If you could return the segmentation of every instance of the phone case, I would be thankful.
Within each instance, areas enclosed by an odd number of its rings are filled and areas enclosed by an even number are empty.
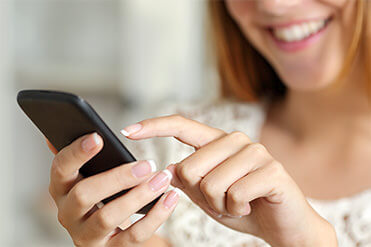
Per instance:
[[[64,92],[43,90],[21,90],[17,96],[17,102],[24,112],[58,151],[71,143],[76,139],[81,136],[89,133],[96,132],[103,138],[104,146],[102,150],[94,157],[82,166],[79,171],[83,177],[88,177],[110,169],[136,160],[104,122],[90,105],[82,98],[73,94]],[[114,199],[126,193],[129,190],[124,190],[101,201],[105,204]],[[147,213],[149,210],[159,198],[158,198],[137,212],[143,214]]]

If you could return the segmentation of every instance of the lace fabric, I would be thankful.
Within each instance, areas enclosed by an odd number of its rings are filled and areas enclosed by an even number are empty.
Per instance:
[[[266,242],[254,236],[238,232],[221,225],[205,213],[183,193],[173,214],[157,233],[166,238],[176,247],[203,247],[207,246],[220,247],[226,246],[231,247],[254,247],[269,246]],[[371,247],[371,189],[370,189],[349,197],[331,201],[308,198],[309,202],[315,210],[335,227],[340,247],[358,246],[363,247]],[[200,106],[186,106],[169,108],[165,113],[177,113],[208,125],[222,129],[228,132],[236,130],[244,132],[256,143],[259,139],[260,130],[265,120],[265,105],[246,103],[236,103],[223,101],[218,103],[211,103]],[[172,139],[160,142],[157,140],[141,145],[141,154],[146,153],[152,157],[156,156],[163,168],[170,164],[182,160],[195,150],[190,147]]]

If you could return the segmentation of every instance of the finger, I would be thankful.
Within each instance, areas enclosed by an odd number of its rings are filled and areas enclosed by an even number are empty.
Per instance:
[[[46,139],[46,144],[47,142],[48,147],[53,154],[57,154],[58,152],[58,150],[50,143],[48,139]]]
[[[104,199],[117,193],[123,190],[131,188],[147,180],[156,170],[156,166],[153,160],[148,161],[139,161],[119,166],[107,171],[98,174],[84,179],[75,185],[69,192],[63,206],[69,214],[65,216],[78,220],[81,219],[93,206]]]
[[[281,188],[283,183],[286,183],[286,177],[284,171],[282,167],[279,163],[274,161],[266,165],[259,168],[253,172],[247,175],[238,181],[229,188],[227,192],[227,208],[228,212],[232,215],[246,215],[250,214],[251,208],[249,204],[252,201],[259,198],[266,198],[267,202],[274,204],[282,202],[282,192]]]
[[[136,246],[146,241],[152,237],[155,232],[168,218],[174,210],[179,199],[179,192],[178,188],[165,193],[161,198],[149,212],[140,220],[135,223],[124,231],[118,234],[111,239],[109,243],[114,246],[118,246],[124,243],[130,243]]]
[[[247,174],[266,164],[268,162],[273,160],[273,159],[264,146],[258,143],[253,143],[247,145],[238,152],[230,157],[214,169],[203,178],[200,184],[200,188],[206,200],[212,209],[220,214],[228,214],[225,203],[226,201],[225,195],[229,187]]]
[[[239,132],[234,132],[206,145],[197,151],[193,153],[177,165],[177,175],[185,189],[185,191],[194,201],[201,202],[205,200],[200,190],[200,183],[204,176],[205,176],[230,156],[236,153],[247,144],[251,141],[245,134]]]
[[[180,179],[185,186],[189,186],[191,187],[197,184],[200,180],[204,176],[230,156],[238,152],[243,147],[251,142],[248,136],[241,132],[236,131],[224,136],[221,138],[205,146],[201,149],[193,153],[182,161],[177,167],[177,173]]]
[[[185,118],[179,115],[170,115],[172,116],[167,116],[144,120],[136,124],[127,127],[122,130],[121,133],[131,139],[137,140],[141,139],[145,139],[155,137],[174,137],[180,141],[193,147],[198,149],[206,144],[223,136],[225,132],[219,129],[210,127],[206,125],[190,119]]]
[[[86,233],[93,238],[101,238],[107,235],[123,222],[136,212],[159,196],[162,193],[166,190],[170,183],[171,177],[171,173],[167,170],[163,170],[155,175],[148,181],[137,186],[122,196],[112,201],[105,205],[97,211],[85,221],[86,227],[90,232]]]
[[[95,133],[89,134],[79,138],[72,143],[68,146],[62,149],[55,157],[51,168],[50,181],[50,192],[54,199],[59,196],[64,195],[71,189],[79,175],[78,169],[87,162],[101,150],[103,146],[103,140]]]
[[[172,176],[171,185],[178,188],[183,189],[184,189],[184,187],[181,182],[177,174],[176,169],[176,168],[178,164],[172,164],[166,167],[167,171],[168,169],[172,174]]]

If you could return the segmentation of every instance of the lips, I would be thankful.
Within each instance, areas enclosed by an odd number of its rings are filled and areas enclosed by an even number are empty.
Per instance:
[[[301,48],[304,48],[308,45],[319,38],[328,25],[332,18],[330,16],[329,18],[323,19],[312,20],[296,22],[297,23],[269,27],[268,30],[276,43],[279,47],[283,49],[288,51],[293,50],[297,50]]]

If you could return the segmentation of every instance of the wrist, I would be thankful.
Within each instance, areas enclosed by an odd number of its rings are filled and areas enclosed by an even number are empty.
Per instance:
[[[306,236],[297,243],[295,243],[290,246],[297,246],[310,247],[314,246],[319,247],[336,247],[338,246],[336,234],[334,227],[327,221],[321,217],[318,218],[320,218],[318,223],[317,224],[313,224],[310,228],[310,230]]]
[[[312,246],[321,247],[338,247],[338,244],[335,230],[333,226],[329,222],[322,218],[323,217],[318,216],[317,222],[312,224],[308,223],[308,226],[306,230],[301,233],[306,232],[303,234],[298,234],[297,236],[293,236],[289,239],[281,240],[280,242],[270,243],[273,247],[298,247],[296,246],[305,247],[314,247]]]
[[[318,246],[326,246],[337,247],[338,245],[338,243],[335,228],[327,221],[323,219],[325,227],[324,226],[323,230],[320,230],[318,234],[319,238],[318,239]]]

